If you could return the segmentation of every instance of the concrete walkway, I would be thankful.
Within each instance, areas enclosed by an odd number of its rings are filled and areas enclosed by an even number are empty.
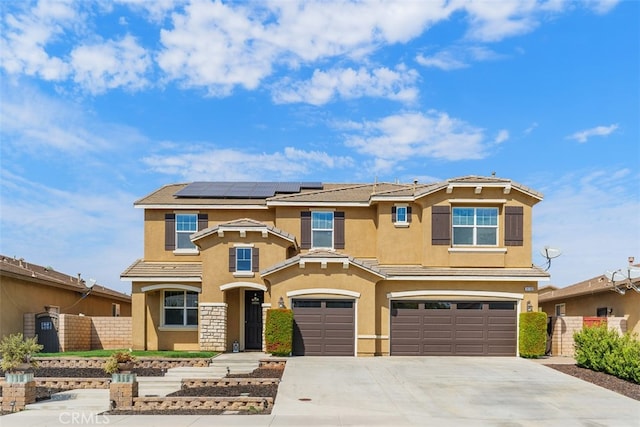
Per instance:
[[[39,411],[29,410],[16,414],[0,417],[1,427],[29,427],[106,424],[120,426],[188,426],[192,427],[217,426],[432,426],[602,426],[639,427],[640,402],[561,373],[533,361],[519,358],[399,357],[356,358],[350,357],[292,357],[288,361],[272,414],[244,416],[231,415],[211,416],[103,416],[96,412],[70,411]],[[74,423],[69,420],[74,416],[82,422]]]

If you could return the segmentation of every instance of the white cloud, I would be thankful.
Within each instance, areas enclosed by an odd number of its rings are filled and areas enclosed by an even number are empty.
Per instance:
[[[418,112],[401,114],[386,117],[378,121],[366,121],[359,124],[354,122],[345,123],[343,129],[352,133],[345,136],[345,142],[347,146],[355,148],[359,153],[366,154],[374,157],[379,171],[387,170],[403,160],[418,157],[451,160],[479,159],[486,156],[486,148],[488,144],[485,140],[483,130],[475,127],[459,119],[453,118],[446,113],[431,110],[427,114]]]
[[[267,180],[271,181],[292,179],[296,179],[316,172],[353,166],[353,161],[350,157],[332,156],[325,152],[315,151],[306,151],[287,146],[283,152],[265,153],[251,153],[247,150],[225,149],[210,149],[204,148],[180,155],[155,155],[144,157],[143,162],[154,172],[178,176],[189,181],[208,180],[220,180],[227,181]]]
[[[477,62],[494,60],[498,60],[506,57],[484,46],[464,46],[460,45],[444,49],[439,51],[434,54],[429,56],[422,54],[416,55],[416,62],[426,67],[432,67],[441,69],[447,71],[469,67],[472,62]]]
[[[27,85],[13,86],[2,84],[3,99],[0,103],[0,134],[3,144],[11,145],[15,151],[34,151],[38,152],[44,148],[58,150],[70,154],[110,150],[120,143],[124,145],[145,140],[137,130],[128,127],[101,122],[93,119],[84,111],[82,106],[63,102],[59,99],[45,96]]]
[[[616,6],[619,2],[619,0],[586,0],[586,5],[598,14],[606,14]]]
[[[637,214],[640,209],[640,195],[637,190],[637,184],[640,180],[639,172],[628,169],[577,171],[561,176],[546,177],[545,182],[534,185],[545,194],[545,199],[534,208],[534,256],[545,244],[562,249],[562,255],[553,261],[551,269],[551,283],[560,286],[565,286],[603,274],[607,270],[614,270],[626,264],[628,256],[635,256],[636,260],[640,259],[640,218]],[[542,258],[538,255],[535,260],[538,265],[542,263]]]
[[[79,16],[70,4],[62,2],[41,1],[37,4],[21,13],[12,13],[2,14],[2,20],[3,30],[0,37],[0,64],[9,74],[23,74],[31,76],[36,76],[49,81],[57,81],[65,79],[70,72],[69,67],[62,58],[49,55],[46,50],[46,46],[64,33],[64,28],[79,20]]]
[[[3,169],[1,177],[3,190],[0,194],[0,203],[2,210],[0,221],[3,237],[0,241],[0,253],[9,256],[25,257],[27,262],[53,267],[58,271],[72,275],[82,273],[85,278],[94,277],[101,284],[116,290],[130,292],[130,286],[119,281],[119,273],[142,255],[142,218],[139,212],[131,207],[136,197],[132,194],[103,188],[100,193],[89,189],[82,191],[65,191],[34,182]]]
[[[145,49],[140,46],[132,36],[128,35],[118,41],[110,40],[100,44],[82,45],[74,49],[71,53],[71,62],[74,72],[74,81],[91,93],[96,94],[103,93],[109,89],[121,87],[132,90],[141,89],[149,83],[144,76],[151,66],[151,59]]]
[[[508,140],[509,138],[509,134],[508,130],[503,129],[499,131],[495,139],[495,143],[498,144],[500,144]]]
[[[585,130],[576,132],[573,134],[566,137],[566,139],[573,139],[581,143],[585,143],[590,138],[594,136],[607,136],[609,135],[618,129],[618,124],[613,124],[609,126],[599,126]]]
[[[533,132],[539,125],[537,122],[533,122],[530,126],[523,131],[525,134],[529,134]]]
[[[413,70],[408,70],[402,65],[393,70],[383,67],[369,71],[363,67],[356,70],[352,68],[332,69],[327,71],[315,70],[310,80],[297,82],[284,81],[274,87],[273,96],[275,103],[288,103],[303,102],[315,105],[323,105],[338,97],[344,99],[349,99],[365,97],[380,97],[403,102],[413,102],[417,97],[418,91],[414,84],[418,77],[417,73]]]

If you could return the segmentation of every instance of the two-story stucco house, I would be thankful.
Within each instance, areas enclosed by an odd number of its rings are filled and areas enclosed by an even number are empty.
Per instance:
[[[531,264],[532,207],[542,199],[542,194],[510,180],[493,177],[468,176],[430,184],[371,183],[367,184],[207,182],[167,185],[135,202],[134,206],[144,210],[144,256],[124,271],[121,279],[132,282],[133,343],[136,349],[197,349],[222,351],[263,349],[263,323],[269,308],[285,307],[293,309],[295,321],[294,346],[295,355],[477,355],[516,356],[519,312],[537,308],[537,284],[549,275]]]

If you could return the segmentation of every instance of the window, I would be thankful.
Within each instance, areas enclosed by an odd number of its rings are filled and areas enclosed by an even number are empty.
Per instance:
[[[453,209],[453,245],[465,245],[480,246],[497,245],[498,215],[498,208],[475,208],[459,207]]]
[[[112,303],[112,316],[115,317],[119,317],[120,315],[120,304],[114,303]]]
[[[566,309],[565,304],[556,304],[555,307],[555,314],[558,318],[560,316],[564,316],[565,314]]]
[[[164,308],[164,325],[169,326],[196,326],[198,323],[198,293],[193,291],[164,291],[164,298],[163,302]]]
[[[236,264],[235,271],[240,272],[252,272],[252,248],[236,248]]]
[[[451,303],[449,302],[426,302],[425,305],[425,309],[428,310],[436,310],[447,309],[451,309]]]
[[[483,308],[483,303],[478,303],[472,302],[474,303],[457,303],[456,308],[459,310],[482,310]]]
[[[196,214],[176,214],[176,249],[196,249],[195,245],[190,241],[190,235],[198,231],[198,219]]]
[[[312,247],[317,248],[333,248],[333,223],[334,219],[333,212],[312,212],[312,225],[311,229],[312,235]]]
[[[408,226],[411,221],[411,207],[404,205],[397,205],[392,207],[392,221],[395,226]]]

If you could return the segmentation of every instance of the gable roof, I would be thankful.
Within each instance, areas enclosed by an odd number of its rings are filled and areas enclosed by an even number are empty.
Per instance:
[[[79,292],[86,292],[89,288],[85,285],[85,280],[79,276],[72,276],[56,271],[51,267],[26,262],[24,259],[0,255],[0,276],[4,276],[22,279],[42,285],[47,286],[51,286]],[[95,284],[92,288],[92,294],[123,300],[130,302],[131,298],[129,295],[113,290],[99,284]]]
[[[250,231],[268,233],[293,243],[297,246],[295,236],[289,233],[270,225],[248,218],[244,218],[225,223],[221,223],[216,226],[205,229],[191,235],[191,241],[194,242],[210,235],[228,231]]]

